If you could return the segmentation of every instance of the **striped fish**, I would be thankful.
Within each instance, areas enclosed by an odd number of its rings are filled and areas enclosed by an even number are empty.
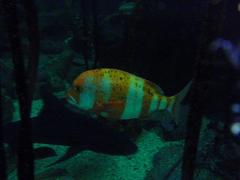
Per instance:
[[[153,83],[147,80],[130,73],[121,70],[115,69],[103,68],[98,69],[89,70],[82,73],[73,81],[73,85],[71,89],[67,92],[67,98],[68,102],[80,109],[83,110],[92,112],[99,116],[102,116],[108,119],[122,120],[135,119],[144,119],[150,117],[153,113],[161,111],[166,110],[172,113],[176,112],[176,105],[178,101],[178,95],[168,97],[164,96],[163,92],[160,87]]]

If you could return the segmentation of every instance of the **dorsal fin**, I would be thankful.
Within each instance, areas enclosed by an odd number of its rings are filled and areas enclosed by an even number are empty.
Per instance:
[[[160,94],[160,95],[164,95],[164,91],[156,84],[150,81],[145,79],[145,83],[146,83],[152,87],[153,88],[157,90]]]

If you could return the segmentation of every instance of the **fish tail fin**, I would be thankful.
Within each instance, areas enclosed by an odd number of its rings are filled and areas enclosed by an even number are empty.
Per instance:
[[[187,118],[189,110],[189,106],[185,103],[184,103],[189,93],[191,87],[192,81],[190,81],[180,92],[173,96],[169,97],[171,102],[169,103],[171,104],[168,110],[170,111],[173,117],[176,124],[178,125]]]

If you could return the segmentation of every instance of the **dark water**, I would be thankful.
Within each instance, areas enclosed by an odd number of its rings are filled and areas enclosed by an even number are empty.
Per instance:
[[[32,76],[27,61],[34,51],[31,41],[39,43],[35,51],[39,53],[36,82],[30,82],[29,87],[35,86],[32,107],[30,132],[33,147],[34,163],[34,178],[40,180],[57,179],[96,180],[143,180],[188,179],[194,169],[194,179],[240,179],[240,96],[240,33],[240,5],[234,0],[171,1],[149,0],[128,1],[112,0],[61,0],[43,1],[34,1],[38,18],[29,24],[26,17],[33,15],[22,2],[15,2],[19,24],[15,26],[8,19],[12,12],[7,11],[3,1],[0,17],[0,60],[2,128],[4,136],[3,142],[5,153],[8,179],[18,179],[17,153],[23,146],[19,145],[19,131],[21,124],[20,108],[18,102],[20,91],[17,84],[24,85],[16,76],[17,68],[12,60],[21,52],[25,61],[26,76]],[[76,77],[82,73],[97,68],[108,68],[85,77],[83,83],[74,84]],[[9,40],[13,27],[17,27],[21,44],[20,52],[15,43]],[[71,88],[77,92],[78,104],[66,94]],[[31,28],[36,24],[38,31],[31,37]],[[154,94],[160,99],[154,101]],[[122,119],[130,116],[134,118]],[[175,98],[172,102],[169,97]],[[131,74],[121,73],[123,71]]]

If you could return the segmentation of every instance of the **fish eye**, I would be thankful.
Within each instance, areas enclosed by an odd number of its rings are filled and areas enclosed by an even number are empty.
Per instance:
[[[80,91],[80,87],[78,86],[74,86],[74,90],[79,91]]]

